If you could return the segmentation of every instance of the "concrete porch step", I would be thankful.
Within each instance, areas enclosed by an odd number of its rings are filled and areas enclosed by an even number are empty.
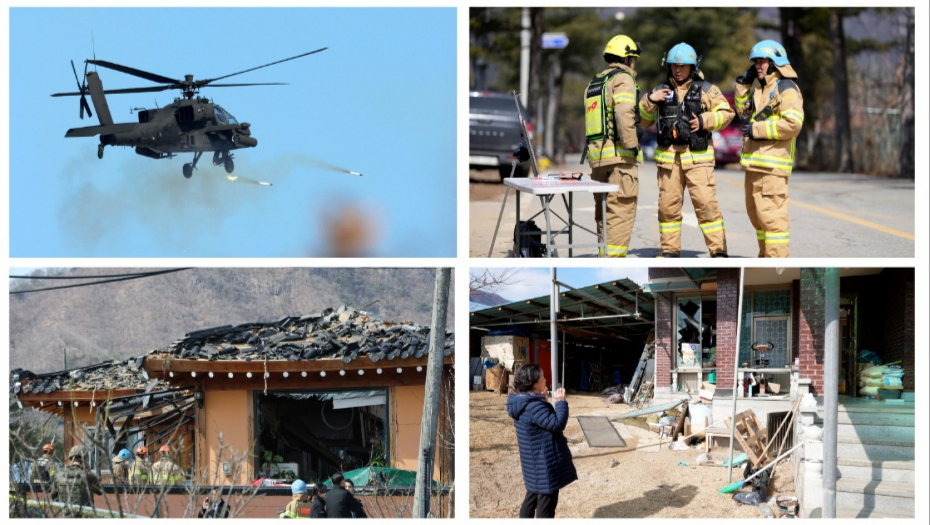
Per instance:
[[[878,413],[864,412],[838,412],[837,420],[838,424],[872,425],[879,426],[914,426],[915,416],[913,413],[888,413],[882,412]],[[822,421],[822,417],[818,418]]]
[[[914,439],[870,438],[861,438],[857,436],[849,436],[837,435],[837,457],[865,458],[901,461],[913,460],[915,458]]]
[[[838,405],[838,413],[861,414],[865,413],[876,414],[909,414],[913,415],[915,412],[915,403],[912,401],[897,402],[871,401],[855,401],[857,402],[842,403]],[[823,406],[818,406],[818,416],[822,417],[823,413]]]
[[[913,484],[915,479],[914,472],[914,460],[883,459],[881,458],[837,457],[837,465],[840,478],[848,480],[884,481]]]
[[[837,507],[848,507],[864,509],[873,509],[880,512],[893,511],[914,511],[914,484],[885,481],[877,481],[846,479],[839,478],[836,483],[836,499]]]
[[[863,439],[891,439],[914,442],[915,438],[915,429],[913,420],[908,424],[904,425],[886,424],[867,424],[863,423],[851,424],[845,424],[841,422],[837,425],[837,436],[856,437]]]
[[[882,511],[872,508],[866,508],[858,506],[842,506],[838,505],[836,511],[836,517],[844,519],[859,518],[877,518],[900,519],[912,519],[916,516],[914,510],[888,509]]]

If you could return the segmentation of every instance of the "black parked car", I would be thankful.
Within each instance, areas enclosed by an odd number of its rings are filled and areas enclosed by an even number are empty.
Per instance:
[[[513,158],[512,153],[520,144],[528,140],[523,138],[516,106],[512,95],[487,92],[470,92],[469,101],[470,137],[469,166],[475,168],[498,168],[502,178],[509,177]],[[525,177],[530,169],[528,162],[517,166],[514,176]],[[532,125],[527,121],[527,131],[532,135]],[[521,110],[525,117],[526,113],[521,104]]]

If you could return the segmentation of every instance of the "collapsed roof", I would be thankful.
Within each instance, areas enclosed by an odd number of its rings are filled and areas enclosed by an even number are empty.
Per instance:
[[[288,316],[272,322],[257,322],[199,330],[189,333],[165,348],[153,350],[146,355],[69,370],[40,374],[20,369],[11,370],[10,394],[12,398],[22,394],[50,394],[59,390],[78,391],[135,390],[159,391],[171,387],[167,382],[151,379],[144,367],[145,359],[229,361],[302,361],[339,360],[347,364],[363,356],[373,362],[424,358],[428,351],[430,327],[407,322],[397,323],[382,321],[345,305],[337,309],[329,309],[300,316]],[[451,356],[454,349],[454,333],[448,331],[442,352],[444,357]]]

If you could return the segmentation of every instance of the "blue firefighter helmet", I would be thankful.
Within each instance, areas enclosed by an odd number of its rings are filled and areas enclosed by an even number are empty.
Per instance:
[[[749,60],[752,61],[758,58],[766,58],[771,59],[776,66],[790,65],[785,48],[779,43],[773,40],[764,40],[756,44],[751,50],[749,56]]]
[[[697,55],[693,47],[683,42],[672,47],[665,56],[665,64],[674,64],[693,65],[695,70],[698,69],[700,59]]]
[[[305,482],[301,480],[295,480],[291,486],[292,494],[303,494],[307,493],[307,486]]]
[[[132,456],[129,450],[127,449],[123,449],[118,453],[118,458],[123,461],[129,460]]]

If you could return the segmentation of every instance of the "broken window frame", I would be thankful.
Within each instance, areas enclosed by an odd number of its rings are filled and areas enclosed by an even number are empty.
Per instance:
[[[380,392],[384,398],[383,408],[384,412],[382,423],[383,433],[381,437],[384,456],[383,460],[385,466],[390,466],[391,462],[392,438],[393,440],[391,420],[394,416],[391,411],[391,387],[363,387],[361,388],[347,388],[301,389],[267,390],[267,396],[263,390],[253,390],[253,426],[252,430],[253,438],[254,478],[258,479],[261,475],[263,460],[261,452],[261,438],[259,424],[260,420],[259,415],[262,396],[270,397],[276,394],[312,394],[316,395],[352,392]],[[298,472],[298,478],[304,480],[308,477],[306,473]],[[331,473],[323,474],[323,479],[327,479]]]
[[[685,293],[675,294],[674,299],[673,325],[675,358],[672,360],[673,390],[676,391],[681,387],[689,388],[695,392],[700,388],[700,384],[707,380],[708,374],[716,371],[716,367],[705,367],[703,360],[703,338],[704,332],[703,328],[699,328],[698,340],[702,350],[696,357],[698,365],[692,366],[684,366],[680,363],[682,355],[681,348],[682,343],[679,325],[680,307],[683,302],[692,301],[699,303],[699,309],[697,313],[699,322],[703,325],[704,303],[711,302],[718,303],[718,298],[715,291],[710,293]]]

